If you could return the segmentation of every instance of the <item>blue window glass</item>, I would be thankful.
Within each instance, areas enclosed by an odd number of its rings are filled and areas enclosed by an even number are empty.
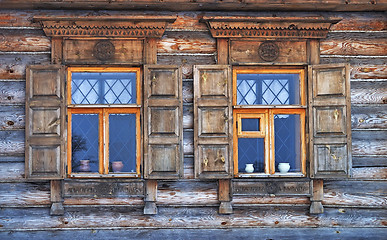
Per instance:
[[[72,172],[91,172],[96,173],[99,169],[99,148],[98,150],[99,142],[99,123],[99,119],[98,114],[72,114],[72,133],[71,137],[72,155]]]
[[[253,164],[254,169],[254,173],[263,173],[264,171],[264,139],[262,138],[238,138],[238,169],[239,173],[246,173],[246,164]]]
[[[109,172],[136,172],[136,114],[110,114],[109,117]]]
[[[276,171],[278,171],[278,163],[290,163],[290,168],[289,172],[301,172],[301,151],[300,120],[300,115],[296,114],[284,115],[278,114],[280,115],[274,115],[274,121],[275,143],[275,161]]]
[[[260,130],[260,119],[258,118],[242,118],[242,131],[254,131],[259,132]]]
[[[136,72],[72,72],[71,91],[72,96],[71,103],[74,104],[136,104]]]
[[[237,105],[291,105],[300,104],[299,74],[237,74]]]

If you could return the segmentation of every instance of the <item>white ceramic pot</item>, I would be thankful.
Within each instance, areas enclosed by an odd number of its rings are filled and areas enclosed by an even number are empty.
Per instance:
[[[121,172],[123,167],[124,167],[124,166],[122,162],[123,161],[113,161],[112,166],[113,172]]]
[[[248,173],[253,173],[254,171],[254,169],[253,164],[246,164],[245,171]]]
[[[281,173],[287,173],[290,169],[290,164],[288,163],[280,163],[278,164],[278,168],[280,172]]]

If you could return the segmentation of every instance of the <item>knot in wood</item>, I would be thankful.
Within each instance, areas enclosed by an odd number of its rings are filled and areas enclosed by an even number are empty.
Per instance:
[[[104,61],[112,59],[115,53],[115,49],[114,45],[110,41],[104,40],[105,41],[100,41],[95,44],[93,51],[94,56],[98,59],[102,61]]]
[[[263,42],[259,47],[258,51],[259,57],[263,60],[267,62],[271,62],[275,60],[279,57],[279,49],[278,45],[274,42],[270,41],[265,41],[267,42]]]

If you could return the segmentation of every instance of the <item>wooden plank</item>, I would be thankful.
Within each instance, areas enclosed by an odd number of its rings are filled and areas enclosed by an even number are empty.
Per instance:
[[[294,206],[299,205],[305,205],[305,206],[310,204],[310,200],[309,197],[295,196],[279,196],[272,194],[274,195],[268,196],[248,196],[250,197],[242,196],[233,196],[232,203],[235,206],[241,207],[246,206],[255,205],[259,206],[270,205],[290,205]]]
[[[352,105],[351,110],[351,114],[352,130],[365,130],[369,129],[376,130],[387,130],[387,108],[384,106],[376,106],[372,105],[364,107],[360,106]]]
[[[45,53],[43,54],[26,55],[6,54],[2,54],[0,58],[0,79],[25,79],[26,66],[34,64],[49,64],[51,56]]]
[[[334,228],[245,228],[223,229],[135,229],[131,228],[109,229],[85,230],[75,229],[58,231],[52,230],[41,230],[23,231],[13,230],[0,232],[0,238],[5,239],[9,238],[22,240],[29,239],[33,236],[34,240],[44,240],[53,238],[54,235],[56,240],[73,239],[88,239],[92,240],[99,239],[103,239],[118,240],[123,238],[123,236],[130,236],[130,239],[137,240],[145,239],[152,240],[177,239],[201,239],[204,235],[206,239],[248,239],[252,236],[258,236],[263,239],[283,239],[283,235],[289,240],[311,239],[311,235],[315,239],[350,239],[357,240],[370,238],[375,239],[384,239],[386,232],[385,228],[339,228]]]
[[[187,31],[185,32],[165,32],[161,39],[158,43],[157,48],[159,53],[216,53],[216,40],[207,32],[191,32]]]
[[[0,51],[7,52],[43,52],[51,50],[51,43],[49,38],[45,36],[43,30],[1,30],[1,37],[2,43],[0,46]]]
[[[20,180],[24,180],[24,162],[0,162],[0,181],[5,181]]]
[[[0,183],[0,205],[4,207],[9,206],[31,207],[32,206],[45,206],[51,204],[50,197],[50,188],[48,182],[44,182],[40,183]]]
[[[158,55],[158,64],[173,65],[181,65],[182,69],[183,80],[184,79],[193,79],[193,65],[205,64],[208,65],[215,64],[215,55],[211,54],[199,55],[201,54],[192,54],[182,55],[170,54],[167,54],[163,55]]]
[[[387,88],[387,81],[368,82],[366,81],[352,81],[351,84],[351,103],[354,104],[381,104],[385,103],[386,100],[387,102],[387,94],[386,96]],[[386,78],[387,76],[387,67],[386,69]]]
[[[387,155],[381,155],[377,156],[373,155],[374,156],[370,156],[364,155],[366,156],[357,155],[353,155],[352,158],[352,163],[353,167],[387,167],[387,163],[386,158],[387,160]]]
[[[144,60],[143,57],[144,48],[144,44],[142,40],[108,40],[110,41],[103,40],[99,40],[70,39],[64,40],[63,47],[63,59],[65,63],[93,64],[99,63],[100,64],[118,63],[137,64],[142,64]],[[108,55],[102,54],[99,58],[96,51],[107,51],[106,47],[99,48],[100,44],[101,44],[107,43],[112,44],[108,46],[113,46],[112,51],[109,53],[112,55]],[[104,59],[105,55],[108,58]]]
[[[387,66],[385,65],[358,65],[354,66],[351,66],[351,79],[387,79]]]
[[[352,173],[353,173],[352,177],[353,179],[357,179],[378,180],[386,180],[387,176],[387,167],[368,167],[366,168],[354,168]]]
[[[208,31],[208,29],[205,23],[203,22],[199,22],[202,16],[202,14],[197,12],[180,12],[178,13],[177,14],[177,19],[172,23],[167,23],[166,30],[167,31]]]
[[[25,91],[26,83],[23,81],[0,81],[0,104],[8,105],[15,104],[25,105]]]
[[[292,181],[290,180],[284,181],[262,180],[258,182],[256,181],[243,181],[234,180],[232,184],[233,194],[235,196],[263,196],[267,195],[286,196],[308,196],[311,194],[309,181]]]
[[[118,198],[92,198],[88,197],[86,198],[65,198],[63,204],[66,206],[76,206],[80,205],[84,206],[93,205],[111,205],[118,206],[122,205],[127,206],[144,206],[144,202],[143,197]]]
[[[328,55],[349,55],[360,56],[358,55],[367,56],[387,56],[387,38],[377,39],[351,39],[345,38],[347,39],[327,39],[321,41],[320,48],[321,54]]]
[[[387,131],[380,131],[382,132],[374,131],[353,131],[352,134],[352,154],[357,155],[386,155],[387,153]]]
[[[384,208],[387,203],[387,182],[383,181],[376,182],[368,181],[324,181],[324,193],[323,204],[333,206],[343,206],[347,207],[350,206],[373,207]]]
[[[363,12],[351,13],[347,12],[345,13],[327,13],[328,16],[334,17],[338,17],[343,18],[339,23],[335,24],[331,27],[331,31],[382,31],[387,30],[387,18],[385,14],[380,12]]]
[[[208,181],[210,182],[202,181],[197,181],[188,180],[184,181],[173,182],[165,181],[159,182],[158,187],[157,205],[175,205],[173,206],[181,205],[192,206],[199,205],[218,204],[218,198],[217,185],[216,181]]]
[[[11,155],[24,154],[24,143],[25,135],[24,131],[0,131],[0,153],[4,155]]]
[[[186,179],[194,179],[194,161],[193,157],[189,157],[187,156],[185,157],[184,158],[184,173],[183,178]]]
[[[191,105],[183,105],[183,128],[186,129],[193,129],[193,106]]]
[[[24,129],[25,125],[25,111],[23,106],[1,106],[0,111],[0,129],[3,130],[20,130]]]
[[[213,228],[218,229],[246,227],[273,227],[277,228],[284,227],[311,227],[315,228],[328,227],[349,227],[353,228],[362,227],[383,227],[385,223],[386,209],[327,208],[324,214],[313,216],[309,214],[308,207],[303,206],[299,207],[294,206],[288,207],[262,207],[258,208],[254,207],[234,208],[234,214],[230,216],[228,215],[218,215],[216,207],[180,208],[169,208],[159,207],[159,213],[155,216],[143,216],[141,208],[132,208],[124,206],[119,206],[115,207],[67,207],[65,215],[60,217],[48,216],[47,208],[3,208],[2,215],[7,217],[7,221],[2,221],[2,231],[20,229],[20,230],[48,228],[58,230],[86,228],[92,230],[103,228],[124,228],[128,227],[133,228],[181,228],[188,229],[192,228],[209,229]]]

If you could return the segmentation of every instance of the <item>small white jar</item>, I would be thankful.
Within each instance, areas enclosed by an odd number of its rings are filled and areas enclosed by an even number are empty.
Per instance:
[[[254,169],[253,164],[246,164],[245,171],[248,173],[253,173],[254,171]]]
[[[280,163],[278,164],[278,168],[280,172],[281,173],[287,173],[290,169],[290,164],[288,163]]]

